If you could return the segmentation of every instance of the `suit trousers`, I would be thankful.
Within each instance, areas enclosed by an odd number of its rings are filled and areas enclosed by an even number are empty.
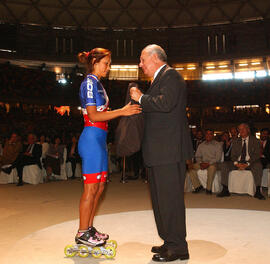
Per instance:
[[[255,161],[257,162],[254,162],[249,166],[245,169],[247,170],[251,170],[254,180],[256,187],[261,186],[262,175],[263,173],[262,165],[260,161]],[[227,161],[221,164],[221,181],[222,185],[228,186],[229,174],[232,170],[238,170],[238,169],[234,164],[232,161]]]
[[[35,158],[31,157],[32,156],[27,156],[21,153],[12,165],[13,168],[17,167],[16,168],[18,173],[19,183],[22,183],[23,179],[22,180],[23,174],[23,170],[24,166],[31,165],[35,164],[38,165],[36,162]]]
[[[195,163],[194,165],[193,163],[193,169],[190,169],[188,172],[191,179],[192,184],[194,188],[199,188],[197,187],[201,186],[201,182],[199,181],[197,172],[200,168],[200,164],[199,163]],[[212,186],[214,179],[217,168],[216,164],[212,164],[206,169],[207,171],[207,187],[206,185],[207,190],[211,191],[212,190]]]
[[[150,167],[149,172],[149,180],[152,202],[155,219],[159,236],[164,240],[164,246],[174,252],[182,254],[188,253],[188,248],[186,240],[186,223],[184,199],[184,190],[185,174],[186,166],[184,161],[179,163]]]

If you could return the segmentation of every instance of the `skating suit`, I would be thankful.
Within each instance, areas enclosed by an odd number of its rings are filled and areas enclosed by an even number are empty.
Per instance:
[[[109,100],[105,90],[95,75],[89,73],[82,83],[80,87],[80,98],[83,116],[84,118],[84,127],[83,131],[80,136],[78,144],[78,152],[82,159],[82,173],[85,184],[88,184],[101,182],[105,182],[106,180],[108,169],[108,157],[106,141],[107,137],[108,122],[91,122],[88,117],[86,107],[89,106],[96,106],[98,112],[107,111],[108,105]]]

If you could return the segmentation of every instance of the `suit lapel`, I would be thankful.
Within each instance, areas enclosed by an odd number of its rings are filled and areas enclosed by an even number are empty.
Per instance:
[[[152,83],[147,92],[148,95],[153,88],[158,82],[161,76],[165,70],[166,69],[168,68],[168,65],[165,65],[160,71]]]

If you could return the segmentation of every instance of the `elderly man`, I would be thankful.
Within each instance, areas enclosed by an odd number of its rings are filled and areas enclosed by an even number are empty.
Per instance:
[[[243,123],[238,126],[240,137],[234,140],[232,144],[231,157],[231,161],[228,161],[221,164],[221,181],[223,188],[221,192],[216,197],[221,197],[230,196],[230,193],[228,189],[228,183],[229,175],[230,171],[239,169],[240,170],[251,170],[254,180],[256,187],[256,192],[254,197],[263,201],[265,198],[261,193],[262,166],[260,159],[260,141],[250,134],[250,130],[248,124]]]
[[[207,181],[206,194],[212,194],[212,185],[215,175],[217,168],[217,163],[221,161],[222,155],[222,148],[221,144],[214,139],[214,133],[211,129],[207,129],[205,135],[205,141],[198,146],[195,156],[197,163],[189,165],[188,173],[191,179],[194,189],[193,193],[199,193],[203,188],[198,178],[197,172],[199,169],[203,170],[207,170]]]
[[[188,259],[189,257],[186,235],[185,210],[184,199],[185,161],[192,158],[193,152],[192,144],[186,116],[186,86],[182,77],[172,68],[167,65],[167,57],[165,52],[159,45],[150,45],[143,49],[140,59],[140,66],[146,75],[152,78],[152,82],[150,87],[144,95],[135,87],[131,88],[131,98],[141,104],[144,115],[145,123],[144,137],[142,145],[142,149],[144,161],[149,169],[149,179],[152,202],[158,232],[160,236],[164,241],[163,246],[156,246],[152,247],[153,257],[153,261],[163,262],[172,261],[178,259]]]

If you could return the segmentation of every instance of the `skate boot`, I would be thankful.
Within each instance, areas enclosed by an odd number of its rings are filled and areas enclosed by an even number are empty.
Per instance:
[[[93,227],[89,227],[88,231],[89,229],[89,231],[94,233],[96,237],[100,239],[105,241],[109,239],[109,235],[104,233],[99,232],[96,228],[92,226]]]
[[[84,258],[89,256],[91,254],[94,258],[98,258],[102,256],[102,255],[109,259],[114,258],[116,253],[116,241],[115,244],[111,243],[105,245],[106,241],[97,237],[93,231],[94,230],[87,230],[82,232],[78,231],[78,232],[75,238],[76,245],[67,245],[64,250],[65,255],[68,257],[73,257],[77,255]]]
[[[83,244],[92,247],[96,247],[101,246],[105,244],[105,240],[98,238],[92,230],[88,230],[84,232],[78,232],[75,238],[75,242],[78,244]]]

